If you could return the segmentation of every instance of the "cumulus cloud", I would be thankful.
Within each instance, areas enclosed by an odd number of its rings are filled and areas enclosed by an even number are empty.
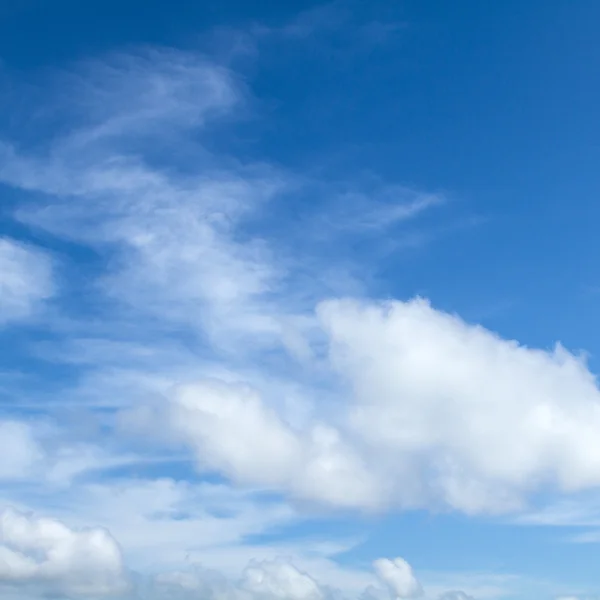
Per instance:
[[[317,423],[307,431],[299,432],[288,426],[273,409],[265,405],[259,395],[250,388],[215,380],[182,387],[173,402],[171,416],[173,430],[195,449],[200,466],[221,472],[240,483],[271,487],[291,492],[297,496],[338,506],[357,507],[377,506],[381,495],[377,487],[379,483],[374,479],[353,449],[342,440],[338,431],[327,425]]]
[[[540,485],[552,484],[567,492],[600,486],[600,452],[595,438],[600,424],[600,393],[583,359],[558,346],[552,351],[529,349],[432,307],[423,299],[406,302],[375,303],[350,301],[328,301],[319,307],[319,317],[330,343],[330,364],[348,387],[348,401],[335,424],[318,421],[301,430],[291,428],[272,406],[267,405],[256,391],[222,382],[205,382],[181,388],[172,405],[174,429],[195,449],[200,466],[221,472],[237,482],[269,486],[306,498],[340,506],[370,508],[388,505],[409,506],[446,506],[469,513],[517,510]]]
[[[321,320],[331,342],[331,362],[353,391],[347,419],[356,435],[368,444],[379,461],[393,460],[395,472],[403,472],[418,483],[421,503],[428,495],[450,506],[471,513],[519,508],[525,494],[548,482],[568,491],[600,486],[600,453],[596,433],[600,425],[600,395],[594,378],[582,357],[573,355],[560,346],[551,351],[530,349],[435,309],[425,300],[418,299],[408,302],[373,303],[350,301],[330,301],[319,308]],[[398,480],[396,493],[403,496],[403,480]]]
[[[49,259],[42,251],[8,238],[0,238],[0,324],[20,320],[31,316],[40,303],[53,295],[54,288],[51,263]]]
[[[584,359],[558,346],[552,351],[529,349],[432,307],[426,300],[417,299],[407,302],[328,301],[319,306],[318,316],[330,343],[330,362],[346,386],[348,400],[335,422],[317,421],[302,429],[292,428],[255,390],[223,382],[207,381],[181,388],[172,403],[173,427],[194,449],[201,467],[216,470],[241,483],[270,486],[297,496],[340,506],[371,508],[393,505],[409,507],[444,506],[470,513],[511,511],[522,507],[530,493],[547,483],[567,492],[600,486],[600,458],[595,433],[600,426],[600,393]]]
[[[326,592],[312,577],[296,568],[290,561],[279,558],[274,560],[252,561],[244,570],[240,579],[227,578],[217,572],[198,568],[193,568],[182,571],[172,571],[157,574],[150,583],[142,586],[138,591],[143,600],[173,598],[184,600],[196,598],[242,600],[322,600]]]
[[[265,561],[249,565],[244,572],[241,584],[242,589],[251,592],[256,598],[271,598],[285,600],[320,600],[323,596],[323,592],[315,580],[307,574],[300,571],[288,562],[280,561]]]
[[[141,597],[163,597],[160,593],[172,598],[228,598],[234,600],[332,600],[356,597],[382,600],[386,599],[399,600],[421,597],[431,599],[435,596],[425,594],[410,565],[402,558],[388,559],[384,558],[376,560],[373,564],[375,575],[371,584],[357,595],[347,595],[335,587],[326,586],[307,573],[298,568],[291,559],[277,558],[272,560],[252,561],[244,570],[240,579],[228,579],[213,571],[194,569],[161,573],[155,577],[149,591]],[[437,600],[474,600],[463,591],[449,591],[441,595]]]
[[[181,571],[172,571],[159,573],[151,579],[138,586],[137,591],[139,597],[144,600],[163,600],[167,598],[171,600],[194,600],[201,598],[208,600],[251,600],[251,596],[242,592],[235,584],[235,582],[230,580],[218,573],[198,568]]]
[[[399,600],[411,598],[421,595],[423,591],[421,585],[415,576],[411,567],[403,558],[387,559],[383,558],[375,561],[373,565],[378,576],[386,585],[392,593],[395,598]]]
[[[128,584],[120,549],[108,532],[102,529],[72,530],[58,520],[37,517],[6,508],[0,514],[0,582],[11,585],[17,585],[25,589],[40,587],[46,593],[50,592],[64,594],[70,597],[93,597],[111,595],[127,591]]]

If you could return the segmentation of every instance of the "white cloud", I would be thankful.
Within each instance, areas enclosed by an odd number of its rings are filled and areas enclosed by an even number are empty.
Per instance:
[[[266,561],[252,561],[244,570],[241,578],[228,578],[217,572],[200,568],[189,568],[184,571],[170,571],[157,574],[151,583],[142,587],[139,592],[143,600],[156,598],[160,600],[167,598],[185,599],[199,598],[226,598],[232,600],[321,600],[324,596],[325,592],[313,578],[297,569],[291,562],[283,559],[277,559]]]
[[[376,577],[371,574],[365,587],[352,591],[339,589],[334,581],[329,585],[325,585],[311,574],[298,567],[295,560],[280,557],[275,559],[265,560],[252,560],[243,571],[241,578],[231,577],[223,577],[220,573],[206,569],[190,568],[184,571],[173,571],[160,573],[155,577],[149,593],[140,595],[144,598],[192,598],[200,596],[204,598],[229,598],[233,600],[342,600],[346,598],[405,599],[422,597],[426,600],[473,600],[473,597],[462,591],[449,591],[437,596],[425,592],[414,574],[410,565],[403,558],[387,559],[378,559],[373,565]]]
[[[301,461],[301,449],[299,441],[294,434],[279,418],[275,412],[263,406],[259,397],[250,390],[216,381],[208,381],[181,389],[174,404],[173,416],[175,429],[182,432],[192,444],[197,444],[199,461],[205,461],[208,467],[223,471],[238,481],[269,485],[287,479],[290,467]]]
[[[386,186],[377,181],[375,186],[371,185],[366,191],[353,190],[340,194],[338,212],[332,214],[328,211],[328,217],[331,221],[335,220],[336,226],[342,229],[358,232],[370,231],[377,234],[401,223],[408,221],[433,208],[443,204],[446,200],[444,196],[440,194],[426,193],[401,186],[390,185]]]
[[[274,598],[282,600],[320,600],[323,596],[323,592],[315,580],[307,574],[300,571],[291,564],[281,561],[266,561],[249,565],[244,572],[241,584],[242,589],[249,591],[257,598]]]
[[[391,503],[403,506],[428,506],[442,504],[469,513],[517,510],[538,486],[550,483],[567,492],[599,486],[600,456],[594,435],[600,423],[600,398],[594,378],[582,359],[557,346],[554,351],[529,349],[434,309],[423,300],[385,304],[333,301],[322,304],[318,314],[330,340],[332,366],[350,386],[352,398],[334,425],[316,422],[303,430],[292,429],[254,390],[213,381],[182,388],[173,404],[173,425],[195,450],[202,467],[217,470],[238,482],[275,487],[297,496],[341,506],[369,508]]]
[[[57,520],[36,517],[5,508],[0,514],[0,583],[18,585],[26,589],[42,585],[44,593],[61,593],[70,597],[81,596],[94,597],[122,593],[129,588],[120,550],[116,542],[104,529],[73,530]]]
[[[373,566],[378,576],[386,585],[397,600],[413,598],[421,595],[423,592],[421,585],[415,576],[411,567],[403,558],[387,559],[383,558],[375,561]]]
[[[206,381],[181,388],[172,405],[172,427],[195,449],[201,468],[213,469],[223,473],[242,484],[260,485],[288,491],[297,496],[338,506],[356,507],[377,506],[380,494],[376,482],[351,447],[347,446],[333,427],[317,423],[303,434],[292,429],[251,389],[216,381]]]
[[[54,292],[54,288],[51,263],[49,259],[42,251],[8,238],[0,238],[0,324],[23,319],[31,316],[43,301],[51,297]]]
[[[582,359],[557,346],[554,351],[528,349],[431,307],[425,300],[405,302],[378,303],[330,300],[319,307],[319,316],[330,341],[332,366],[348,385],[349,398],[334,424],[316,421],[302,429],[292,429],[278,414],[276,405],[268,406],[256,391],[213,381],[182,388],[172,405],[174,429],[195,449],[201,467],[216,470],[241,483],[271,486],[300,497],[340,506],[374,508],[392,504],[417,507],[443,505],[469,513],[512,511],[521,508],[529,493],[550,482],[565,492],[600,486],[600,453],[595,434],[600,424],[600,397],[594,378]]]
[[[223,547],[215,546],[190,553],[190,560],[198,564],[223,572],[230,578],[237,579],[240,571],[250,564],[277,562],[284,561],[293,564],[295,568],[317,581],[322,590],[336,589],[345,597],[358,598],[366,587],[377,581],[370,571],[351,565],[339,564],[338,555],[351,550],[357,545],[357,540],[352,540],[347,543],[333,543],[330,535],[328,541],[299,538],[293,540],[275,539],[269,543],[261,543],[234,545]]]
[[[396,477],[396,500],[408,504],[439,502],[469,513],[518,509],[526,494],[549,482],[565,492],[600,486],[600,450],[595,433],[600,426],[600,397],[595,379],[582,359],[557,346],[553,351],[529,349],[451,315],[435,310],[426,301],[417,299],[409,302],[374,303],[350,301],[331,301],[320,306],[319,315],[331,342],[331,361],[353,392],[347,419],[356,436],[368,445],[373,467]],[[404,487],[412,480],[413,489]]]
[[[337,506],[371,509],[387,506],[414,507],[446,506],[468,513],[492,513],[518,510],[538,487],[549,483],[566,492],[599,487],[600,452],[594,434],[600,424],[600,393],[584,361],[558,346],[554,351],[528,349],[431,307],[425,300],[379,303],[331,300],[319,306],[319,319],[329,339],[331,364],[346,386],[346,397],[334,419],[314,418],[300,427],[293,427],[282,417],[280,404],[263,399],[259,390],[215,380],[182,386],[171,400],[171,426],[194,450],[201,470],[217,470],[238,483],[271,487],[298,497]]]
[[[234,583],[218,573],[201,569],[196,568],[183,571],[173,571],[160,573],[139,589],[138,594],[144,600],[163,600],[167,598],[171,600],[195,600],[199,598],[221,600],[251,600],[250,595],[241,593]]]

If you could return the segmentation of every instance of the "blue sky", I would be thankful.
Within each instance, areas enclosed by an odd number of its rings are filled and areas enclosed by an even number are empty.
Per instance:
[[[597,546],[600,540],[600,391],[597,387],[600,274],[596,268],[598,204],[599,6],[591,0],[507,2],[237,2],[23,1],[0,5],[0,590],[3,598],[99,599],[371,600],[598,599]]]

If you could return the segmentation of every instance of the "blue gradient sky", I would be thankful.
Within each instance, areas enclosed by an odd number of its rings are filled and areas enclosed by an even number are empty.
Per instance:
[[[411,565],[428,598],[600,598],[597,559],[600,525],[600,468],[593,439],[600,403],[597,387],[600,278],[599,194],[600,4],[591,0],[338,2],[204,2],[23,0],[0,4],[0,448],[0,502],[24,519],[55,518],[71,531],[102,526],[119,543],[118,576],[129,582],[123,589],[81,588],[66,559],[47,576],[42,565],[17,578],[14,564],[0,573],[6,596],[160,598],[189,593],[218,595],[212,576],[200,574],[192,589],[159,574],[206,568],[223,572],[234,594],[307,600],[335,593],[358,598],[367,584],[401,599],[412,592],[371,573],[375,559],[401,557]],[[379,418],[391,424],[407,406],[424,424],[424,446],[414,455],[393,441],[373,442]],[[270,578],[281,555],[312,582],[303,588],[255,587],[238,574],[252,561]],[[448,457],[460,488],[485,486],[485,500],[460,501],[430,482]],[[499,415],[493,446],[474,431],[487,415]],[[39,546],[22,547],[3,530],[0,547],[37,559]],[[384,300],[397,304],[397,313],[370,318]],[[290,445],[304,457],[279,466]],[[357,488],[363,474],[375,473],[373,487]],[[553,424],[535,420],[538,409],[551,411]],[[139,539],[159,520],[146,548]],[[569,352],[566,361],[553,351],[558,342]],[[251,454],[273,432],[273,445]],[[93,555],[82,569],[99,571]],[[249,462],[233,451],[239,442]],[[424,364],[422,379],[409,377]]]

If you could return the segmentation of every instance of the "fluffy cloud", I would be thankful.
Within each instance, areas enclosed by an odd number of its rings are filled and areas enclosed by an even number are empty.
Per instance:
[[[303,432],[293,430],[274,410],[265,405],[257,393],[246,387],[213,380],[182,387],[174,400],[172,407],[172,428],[195,449],[200,467],[220,471],[240,483],[265,486],[289,491],[297,496],[338,506],[359,507],[376,506],[380,499],[379,483],[374,479],[353,449],[342,440],[337,430],[327,425],[317,424]]]
[[[185,571],[175,571],[162,573],[156,576],[149,586],[140,595],[145,599],[180,598],[184,600],[196,598],[226,598],[230,600],[321,600],[328,594],[311,576],[301,571],[289,561],[280,558],[275,560],[253,561],[244,569],[241,579],[228,579],[216,572],[199,569],[189,569]]]
[[[72,597],[78,596],[93,597],[117,594],[128,590],[128,585],[120,550],[114,539],[103,529],[72,530],[62,523],[53,519],[39,518],[6,508],[0,514],[0,582],[10,585],[17,585],[25,589],[40,587],[46,593],[50,592],[63,594]]]
[[[348,416],[351,427],[385,465],[410,475],[421,495],[467,512],[503,510],[518,507],[525,494],[548,482],[568,491],[600,486],[600,449],[596,433],[600,426],[600,397],[594,376],[589,372],[583,359],[558,346],[552,351],[529,349],[431,307],[427,301],[418,299],[409,302],[371,303],[332,301],[320,306],[320,317],[331,342],[331,362],[353,391]],[[403,480],[398,480],[396,493],[403,496]]]
[[[189,569],[185,571],[173,571],[160,573],[148,581],[138,586],[137,592],[140,599],[145,600],[194,600],[201,598],[208,600],[251,600],[251,596],[242,592],[234,583],[218,573],[201,569]]]
[[[301,572],[292,565],[284,561],[266,561],[248,566],[244,572],[241,584],[242,589],[249,591],[257,598],[270,598],[284,600],[320,600],[323,596],[323,592],[315,580],[307,574]]]
[[[39,250],[8,238],[0,238],[0,324],[25,318],[31,315],[41,302],[53,295],[52,267],[48,257]]]
[[[373,565],[378,576],[388,587],[395,598],[399,600],[411,598],[421,595],[423,590],[420,584],[416,578],[410,565],[403,558],[397,558],[392,560],[383,558],[375,561]]]
[[[600,425],[600,393],[583,359],[558,346],[552,351],[528,349],[431,307],[426,301],[418,299],[409,302],[373,303],[334,300],[320,305],[319,317],[330,343],[330,362],[347,387],[348,401],[334,424],[317,421],[303,430],[292,429],[272,406],[267,405],[256,391],[222,382],[204,382],[181,388],[173,403],[173,426],[194,449],[201,467],[218,471],[239,482],[273,487],[301,497],[336,505],[372,508],[390,504],[402,506],[445,505],[468,513],[508,511],[519,508],[529,494],[548,482],[567,492],[600,486],[600,450],[596,434]]]
[[[162,598],[166,596],[174,598],[228,598],[232,600],[341,600],[354,596],[347,596],[335,588],[323,585],[288,559],[279,558],[273,560],[253,561],[247,566],[239,580],[227,579],[214,572],[196,569],[163,573],[155,577],[149,592],[142,594],[143,598]],[[402,558],[387,559],[381,558],[372,563],[376,576],[368,587],[357,595],[362,599],[370,598],[380,600],[405,600],[418,597],[433,599],[433,595],[426,595],[410,565]],[[472,597],[461,591],[449,591],[441,595],[437,600],[473,600]]]

